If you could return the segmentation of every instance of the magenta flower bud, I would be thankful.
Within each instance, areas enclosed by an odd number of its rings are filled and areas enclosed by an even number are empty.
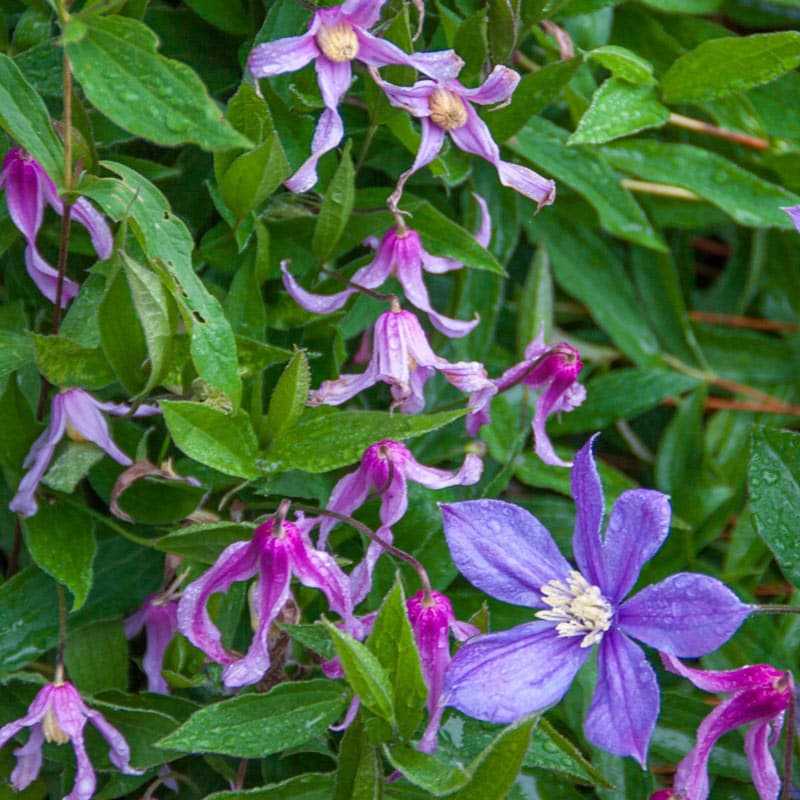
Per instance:
[[[695,686],[709,692],[731,694],[728,698],[714,708],[699,726],[695,747],[679,764],[674,778],[674,788],[660,791],[651,796],[651,800],[707,800],[709,793],[708,762],[712,748],[722,735],[742,725],[750,725],[745,735],[745,752],[750,766],[753,783],[761,800],[777,800],[782,785],[769,747],[775,744],[781,732],[785,711],[795,701],[794,682],[791,674],[765,664],[753,665],[730,671],[701,670],[687,667],[672,655],[660,653],[666,669],[690,680]]]
[[[215,563],[203,576],[186,587],[178,607],[178,626],[181,633],[215,662],[225,665],[223,680],[227,687],[240,687],[258,682],[270,666],[269,639],[271,625],[291,596],[290,583],[293,574],[304,586],[320,589],[325,595],[330,608],[348,621],[352,621],[352,604],[348,579],[332,556],[314,548],[309,540],[305,527],[285,520],[276,525],[273,518],[257,527],[250,541],[237,542],[225,548]],[[255,635],[245,657],[230,651],[222,645],[220,632],[210,619],[206,606],[212,594],[225,591],[235,582],[248,580],[258,575],[251,597]]]
[[[56,297],[58,273],[40,254],[36,245],[37,234],[42,224],[45,207],[48,203],[59,215],[63,216],[64,208],[55,185],[39,163],[21,148],[13,148],[6,154],[0,174],[0,188],[5,188],[9,212],[12,220],[26,240],[25,263],[29,274],[41,292],[54,304]],[[99,258],[104,259],[110,257],[113,247],[113,240],[109,227],[103,218],[85,198],[78,198],[70,209],[70,217],[84,226],[88,231]],[[64,308],[77,293],[79,285],[65,277],[62,289],[61,304]]]
[[[158,593],[149,596],[140,609],[124,621],[125,636],[130,640],[145,629],[147,640],[142,666],[148,682],[148,691],[163,694],[169,694],[169,687],[161,672],[165,652],[178,627],[177,616],[178,602],[162,594]]]
[[[373,69],[373,77],[385,92],[391,104],[421,119],[421,142],[412,167],[401,175],[395,190],[389,199],[390,207],[396,208],[406,182],[414,173],[434,160],[440,152],[447,133],[458,148],[487,160],[496,168],[501,183],[537,203],[537,208],[554,203],[556,190],[554,181],[544,178],[529,168],[504,161],[500,157],[500,151],[487,126],[479,117],[472,104],[489,105],[508,103],[519,81],[519,75],[508,67],[498,65],[483,84],[475,89],[468,89],[452,77],[431,76],[436,80],[422,80],[409,87],[400,87],[382,80]]]
[[[97,401],[83,389],[75,388],[55,394],[51,404],[51,417],[49,425],[32,446],[22,466],[28,471],[20,482],[17,492],[9,506],[11,510],[25,517],[33,516],[38,509],[34,494],[47,470],[56,446],[64,434],[76,441],[88,441],[94,443],[121,465],[130,466],[133,462],[112,440],[105,420],[100,411],[119,416],[131,414],[135,417],[151,416],[161,412],[155,405],[141,405],[133,413],[128,405]]]
[[[318,84],[325,107],[314,133],[311,156],[285,184],[293,193],[309,190],[317,181],[317,163],[320,157],[338,145],[343,136],[344,126],[338,111],[339,102],[352,81],[352,61],[357,60],[371,67],[379,67],[393,64],[411,66],[423,73],[447,79],[457,75],[464,62],[451,50],[429,53],[407,54],[395,45],[369,34],[366,30],[377,23],[385,0],[346,0],[344,4],[316,10],[306,33],[256,45],[249,56],[248,67],[253,76],[258,79],[296,71],[315,61]]]
[[[28,743],[14,751],[18,761],[11,775],[11,784],[18,792],[29,786],[38,776],[42,763],[42,744],[46,741],[61,745],[71,742],[76,756],[77,768],[73,789],[63,800],[89,800],[95,792],[96,776],[85,747],[83,730],[87,721],[91,722],[110,746],[110,759],[113,765],[125,775],[139,775],[143,773],[131,767],[129,746],[121,733],[98,712],[87,707],[77,690],[70,682],[59,681],[47,685],[38,692],[25,716],[0,728],[0,748],[25,727],[31,728]]]
[[[390,385],[393,398],[392,406],[404,413],[417,413],[424,408],[424,383],[438,370],[450,383],[463,392],[476,392],[482,389],[496,391],[483,365],[477,362],[449,362],[434,353],[417,318],[411,313],[396,306],[380,315],[374,326],[372,354],[364,374],[345,374],[334,380],[326,381],[310,395],[308,405],[339,405],[380,381]]]

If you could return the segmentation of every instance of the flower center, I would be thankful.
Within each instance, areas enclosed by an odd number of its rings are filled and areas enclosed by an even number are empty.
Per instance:
[[[558,580],[551,580],[542,587],[541,591],[544,602],[552,608],[538,612],[535,616],[541,619],[557,622],[556,629],[558,635],[563,637],[584,636],[579,646],[588,647],[598,643],[609,628],[613,614],[612,606],[603,596],[599,587],[595,585],[590,585],[578,571],[572,570],[568,575],[566,585]]]
[[[58,725],[52,706],[48,706],[42,721],[42,731],[47,742],[54,742],[59,745],[66,744],[70,739],[69,735],[61,729]]]
[[[343,20],[332,25],[322,25],[316,36],[317,44],[324,55],[333,62],[339,63],[353,60],[357,56],[359,49],[359,43],[354,30],[350,24]]]
[[[428,102],[431,113],[431,120],[441,128],[447,131],[461,128],[467,123],[467,110],[461,98],[452,91],[442,88],[438,88],[428,97]]]
[[[76,429],[67,418],[65,425],[65,430],[67,437],[73,441],[81,443],[87,441]]]

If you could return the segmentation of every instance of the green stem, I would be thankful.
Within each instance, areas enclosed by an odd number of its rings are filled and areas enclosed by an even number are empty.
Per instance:
[[[93,517],[111,530],[132,542],[150,549],[154,549],[154,545],[152,540],[137,536],[126,530],[125,528],[78,500],[75,500],[72,496],[61,493],[57,493],[59,500],[69,506],[79,509]]]
[[[774,604],[763,604],[755,607],[753,613],[776,614],[780,614],[784,615],[791,614],[800,614],[800,607],[796,607]]]
[[[64,657],[67,639],[67,621],[66,600],[64,587],[60,582],[56,582],[58,600],[59,620],[59,640],[56,661],[56,665],[54,682],[57,686],[64,682]]]

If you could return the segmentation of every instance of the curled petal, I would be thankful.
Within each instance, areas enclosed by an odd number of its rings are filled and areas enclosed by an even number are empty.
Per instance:
[[[301,36],[289,37],[270,42],[260,44],[253,48],[248,59],[248,69],[255,78],[264,78],[289,72],[294,72],[304,67],[320,55],[314,34],[309,31]]]
[[[162,675],[163,660],[165,652],[177,629],[177,602],[171,601],[162,606],[152,605],[149,610],[147,629],[147,642],[142,664],[143,669],[148,681],[148,691],[161,694],[169,694],[169,688],[168,683]]]
[[[720,671],[696,669],[688,667],[676,658],[666,653],[660,653],[662,661],[667,670],[686,678],[699,688],[707,692],[722,693],[727,693],[760,686],[767,686],[773,684],[785,674],[780,670],[770,665],[764,664],[750,665],[734,670]]]
[[[7,197],[7,202],[9,214],[14,224],[30,244],[34,243],[39,229],[42,224],[46,199],[45,182],[50,180],[38,162],[25,155],[21,148],[12,148],[5,156],[2,175]]]
[[[65,410],[68,421],[78,434],[84,439],[94,443],[108,454],[113,459],[124,466],[129,466],[134,462],[115,444],[110,435],[107,422],[103,417],[95,401],[91,396],[79,389],[73,389],[64,393]]]
[[[21,791],[28,787],[38,776],[42,763],[42,747],[44,740],[42,725],[38,723],[32,726],[28,742],[23,746],[14,750],[17,762],[10,776],[10,781],[15,790]]]
[[[26,727],[32,728],[41,722],[47,710],[54,687],[52,684],[48,684],[39,691],[28,709],[27,713],[23,717],[8,723],[0,728],[0,747],[3,747],[9,740]]]
[[[492,222],[487,203],[483,197],[473,192],[472,196],[479,205],[481,216],[481,220],[479,228],[475,235],[476,240],[483,248],[488,248],[491,239],[492,229]]]
[[[441,51],[423,52],[415,53],[410,56],[410,64],[419,71],[439,81],[447,81],[455,78],[461,70],[464,64],[463,60],[454,50],[443,50]]]
[[[342,374],[335,380],[324,381],[318,389],[311,392],[307,402],[308,406],[327,405],[340,405],[375,384],[379,378],[371,362],[364,373],[359,375],[351,374]]]
[[[25,260],[27,272],[41,293],[52,303],[56,302],[57,291],[58,273],[40,254],[34,242],[25,248]],[[61,307],[65,308],[68,304],[78,293],[80,286],[75,282],[65,276],[63,280],[61,302]]]
[[[774,761],[770,752],[771,725],[769,721],[760,721],[751,725],[745,735],[745,752],[750,766],[753,782],[761,800],[775,800],[778,796],[782,784]]]
[[[300,286],[288,270],[285,261],[281,263],[282,278],[284,287],[291,297],[305,310],[317,314],[328,314],[343,308],[350,296],[357,290],[349,288],[332,295],[325,296],[308,292]]]
[[[460,88],[457,94],[481,105],[492,105],[509,101],[520,80],[519,74],[508,67],[497,65],[481,86],[475,89]]]
[[[474,484],[480,479],[483,468],[483,461],[477,454],[468,453],[460,469],[456,472],[434,468],[422,465],[412,457],[405,467],[405,474],[407,478],[430,489],[439,489],[454,486],[466,486]]]
[[[408,112],[413,116],[423,118],[429,117],[431,113],[429,102],[429,97],[439,87],[436,82],[428,80],[419,81],[410,87],[397,86],[382,80],[374,69],[371,73],[376,82],[385,93],[390,104]],[[434,125],[439,131],[443,130]]]
[[[527,167],[500,160],[495,164],[500,182],[505,186],[514,190],[533,201],[537,204],[537,210],[554,203],[556,196],[556,185],[554,181],[543,177],[534,171]]]
[[[126,740],[115,726],[111,725],[100,712],[84,707],[84,712],[87,717],[107,742],[110,748],[109,755],[112,764],[121,772],[128,775],[141,775],[143,771],[130,767],[130,749]]]
[[[546,430],[546,419],[559,405],[560,401],[564,394],[574,382],[574,377],[558,373],[537,400],[532,426],[536,454],[544,463],[554,466],[570,467],[572,463],[563,461],[555,452]]]
[[[104,218],[86,199],[81,197],[77,199],[75,203],[71,208],[71,217],[85,227],[89,233],[94,248],[98,256],[102,259],[106,259],[111,255],[113,248],[113,238],[109,227]]]
[[[401,175],[394,191],[388,200],[390,207],[395,206],[399,201],[406,183],[412,175],[435,159],[441,150],[444,142],[445,131],[425,117],[421,121],[421,138],[419,147],[412,166]],[[424,102],[427,104],[427,98]]]
[[[320,116],[312,141],[312,152],[308,159],[301,166],[284,184],[289,191],[296,193],[307,191],[317,182],[317,163],[322,156],[338,145],[344,135],[344,128],[342,120],[336,108],[326,108]]]
[[[72,790],[63,800],[90,800],[94,794],[96,786],[96,776],[86,749],[83,733],[83,725],[74,734],[70,734],[71,743],[75,753],[77,770]]]

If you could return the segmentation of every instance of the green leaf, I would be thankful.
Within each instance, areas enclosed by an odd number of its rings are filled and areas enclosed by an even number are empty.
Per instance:
[[[0,330],[0,381],[12,373],[34,362],[34,343],[28,335],[10,331]]]
[[[309,392],[311,376],[307,357],[304,350],[298,350],[284,370],[270,398],[269,410],[265,422],[265,430],[273,440],[290,430],[297,422],[303,413]]]
[[[705,451],[703,421],[707,392],[705,386],[700,386],[686,397],[680,404],[670,423],[665,428],[660,441],[655,464],[655,481],[658,489],[673,496],[673,506],[676,506],[676,499],[679,495],[697,485],[703,464]]]
[[[308,773],[293,777],[282,782],[248,790],[215,792],[207,796],[206,800],[330,800],[334,789],[333,782],[333,775],[329,773]]]
[[[339,411],[314,415],[299,423],[265,451],[263,469],[267,472],[279,472],[297,469],[312,473],[325,472],[350,464],[360,459],[365,449],[371,444],[382,439],[404,440],[435,430],[463,416],[465,411],[442,412],[425,415],[404,415],[373,411]]]
[[[379,800],[383,795],[383,785],[384,781],[382,760],[378,750],[371,744],[360,714],[346,731],[341,744],[332,800]]]
[[[446,796],[463,787],[470,776],[463,767],[449,765],[432,756],[405,745],[395,745],[390,747],[384,745],[384,753],[393,767],[402,773],[403,777],[423,790],[433,797],[441,797]]]
[[[321,262],[325,262],[329,259],[352,213],[355,195],[355,173],[350,154],[352,140],[348,139],[341,156],[339,164],[324,196],[317,219],[312,240],[312,250]]]
[[[284,623],[279,626],[288,633],[295,640],[307,648],[318,654],[325,660],[330,660],[334,658],[335,654],[330,636],[324,626],[320,623],[308,624],[290,624]]]
[[[518,133],[517,138],[509,143],[511,148],[539,168],[570,186],[587,200],[597,212],[602,227],[609,232],[622,238],[655,250],[664,251],[665,245],[631,194],[622,186],[616,174],[598,154],[588,148],[567,146],[568,132],[541,117],[530,120]]]
[[[183,222],[173,214],[165,197],[154,185],[130,168],[114,162],[102,162],[103,166],[119,175],[119,179],[85,178],[80,191],[98,202],[108,215],[117,221],[130,217],[145,253],[165,279],[181,311],[185,323],[191,334],[191,354],[195,366],[202,377],[229,397],[234,406],[238,406],[241,395],[241,380],[238,372],[234,334],[218,300],[211,295],[195,271],[192,262],[193,239]]]
[[[404,591],[398,575],[392,590],[383,601],[371,633],[367,641],[367,646],[377,657],[389,677],[395,701],[394,712],[400,734],[408,738],[414,733],[421,719],[428,691],[422,674],[420,660],[407,612]]]
[[[74,74],[92,105],[116,124],[135,135],[165,146],[193,143],[207,150],[249,146],[250,142],[229,125],[195,72],[185,64],[156,54],[158,38],[146,25],[129,17],[113,16],[71,18],[64,27],[63,37]]]
[[[535,250],[520,297],[516,344],[518,354],[522,356],[528,344],[537,337],[544,325],[545,340],[550,341],[553,324],[553,284],[548,253],[544,244],[540,243]]]
[[[597,144],[632,134],[647,129],[662,126],[668,122],[670,111],[657,100],[655,87],[647,84],[633,84],[619,78],[609,78],[594,93],[590,107],[581,118],[576,131],[568,138],[568,144]]]
[[[203,19],[211,25],[229,34],[241,36],[247,35],[249,31],[249,20],[244,8],[239,0],[186,0],[186,4]]]
[[[271,345],[267,345],[244,336],[236,336],[236,343],[239,366],[242,377],[248,377],[259,373],[269,366],[288,361],[294,356],[291,350]]]
[[[51,123],[50,115],[43,101],[24,77],[15,63],[5,53],[0,53],[0,125],[38,161],[57,186],[62,186],[64,165],[63,147]]]
[[[51,464],[43,479],[43,483],[54,490],[70,494],[74,491],[77,485],[88,473],[91,468],[103,458],[104,453],[98,446],[90,442],[76,442],[67,440],[64,444]]]
[[[256,464],[258,443],[248,415],[241,411],[229,413],[214,407],[189,401],[165,401],[160,404],[166,424],[177,446],[191,458],[229,475],[246,478],[258,477],[261,473]]]
[[[515,5],[511,0],[489,0],[488,7],[488,28],[489,50],[493,63],[502,64],[510,60],[516,45],[518,20]]]
[[[91,694],[110,689],[126,690],[128,681],[128,645],[122,623],[118,620],[106,620],[93,623],[70,635],[68,639],[65,654],[66,667],[71,680],[80,690]]]
[[[773,80],[794,69],[800,64],[800,33],[793,31],[757,34],[746,37],[724,37],[703,42],[694,49],[677,59],[663,77],[661,83],[663,97],[667,103],[704,102],[747,90]]]
[[[652,141],[637,140],[608,145],[602,149],[603,155],[612,166],[646,180],[673,184],[694,192],[728,214],[740,224],[749,227],[774,227],[786,230],[794,229],[791,220],[779,207],[800,204],[800,197],[743,169],[719,154],[689,145]]]
[[[179,529],[159,539],[154,543],[157,549],[205,564],[213,564],[217,559],[224,548],[235,542],[250,539],[253,533],[253,524],[224,521],[226,522],[199,524]]]
[[[35,563],[56,580],[64,584],[74,595],[73,612],[82,606],[92,584],[93,566],[96,550],[93,519],[88,513],[73,506],[62,503],[42,503],[37,514],[22,521],[27,549]]]
[[[30,334],[34,342],[36,363],[42,374],[54,385],[60,388],[79,387],[86,389],[100,389],[113,382],[116,377],[101,348],[87,348],[62,336],[49,336]]]
[[[249,694],[221,701],[201,709],[192,715],[187,722],[156,744],[159,748],[189,752],[216,753],[238,757],[260,759],[270,754],[301,746],[318,737],[325,735],[328,727],[340,717],[345,708],[347,695],[342,684],[322,679],[279,684],[265,695]]]
[[[363,644],[348,634],[341,631],[334,625],[326,620],[323,620],[332,640],[343,669],[345,678],[352,688],[354,693],[359,696],[362,705],[394,727],[396,723],[394,715],[394,698],[390,679],[377,657]]]
[[[758,425],[753,427],[752,440],[752,450],[749,468],[750,504],[757,532],[768,546],[786,577],[793,585],[800,586],[800,539],[797,535],[796,522],[800,515],[800,434]]]
[[[585,58],[596,61],[610,71],[614,77],[636,84],[654,84],[653,67],[648,61],[629,49],[614,45],[604,45],[586,53]]]

